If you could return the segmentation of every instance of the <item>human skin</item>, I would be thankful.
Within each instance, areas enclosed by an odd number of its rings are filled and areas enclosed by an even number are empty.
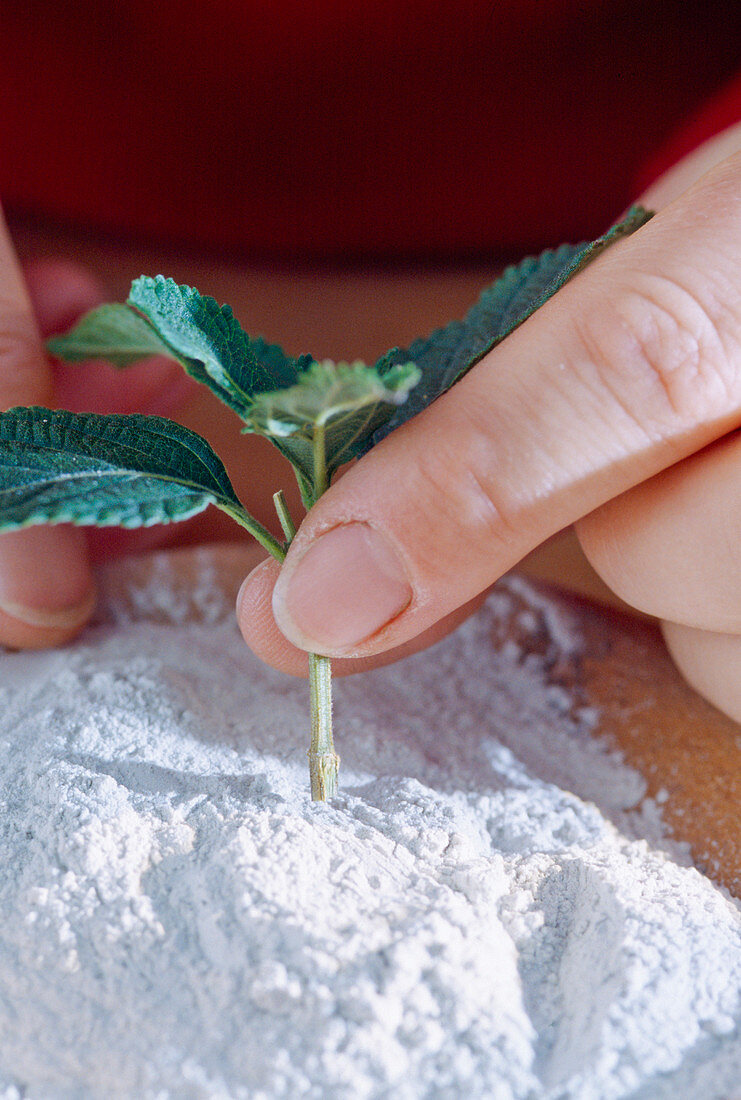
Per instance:
[[[238,614],[243,636],[260,657],[287,672],[304,675],[307,648],[335,655],[337,673],[386,662],[438,639],[480,604],[492,582],[551,534],[574,522],[586,554],[606,582],[628,603],[668,621],[666,637],[684,674],[726,711],[741,719],[741,703],[733,699],[731,653],[741,632],[741,570],[734,554],[735,490],[732,469],[741,410],[741,161],[741,126],[706,145],[652,188],[641,200],[660,213],[637,235],[615,246],[562,291],[439,401],[376,448],[332,487],[303,523],[281,574],[270,560],[251,573],[239,593]],[[0,641],[17,646],[57,645],[75,634],[91,612],[93,589],[81,531],[67,528],[38,528],[2,536],[0,566]],[[5,234],[0,240],[0,403],[41,403],[74,407],[76,381],[63,370],[53,378],[32,315],[50,332],[100,300],[101,290],[74,267],[51,278],[42,264],[27,273],[32,302]],[[161,403],[174,384],[173,367],[164,362],[129,371],[124,394],[117,376],[115,406],[102,391],[99,401],[111,411],[137,408],[175,414]],[[722,630],[723,646],[712,646]]]
[[[492,582],[553,533],[573,523],[591,565],[623,601],[662,620],[669,649],[685,677],[720,708],[741,721],[741,591],[739,479],[734,476],[741,408],[741,126],[736,126],[694,153],[640,198],[658,214],[639,234],[615,246],[552,299],[445,396],[381,444],[332,488],[307,517],[280,571],[268,561],[246,578],[237,609],[244,639],[264,660],[288,672],[302,668],[301,648],[337,657],[387,658],[401,645],[407,652],[446,633],[446,618],[476,604]],[[331,599],[340,576],[344,599]]]

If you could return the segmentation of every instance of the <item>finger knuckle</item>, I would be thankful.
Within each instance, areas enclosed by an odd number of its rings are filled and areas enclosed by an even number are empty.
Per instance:
[[[498,483],[493,471],[496,465],[492,440],[489,432],[481,429],[473,410],[462,410],[455,427],[437,446],[426,451],[422,458],[421,474],[425,483],[425,498],[434,500],[436,512],[441,523],[475,543],[503,543],[509,540],[517,527],[515,504],[508,502],[506,492],[499,492]]]
[[[690,424],[726,411],[741,400],[741,386],[737,320],[723,297],[708,284],[701,293],[693,289],[692,280],[645,273],[635,278],[630,288],[615,293],[609,300],[577,319],[578,332],[600,387],[641,425]]]

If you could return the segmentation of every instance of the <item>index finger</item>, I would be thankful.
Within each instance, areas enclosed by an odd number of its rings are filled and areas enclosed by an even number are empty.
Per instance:
[[[93,581],[87,563],[83,532],[70,528],[34,528],[0,535],[0,644],[16,647],[39,647],[59,644],[73,635],[89,617],[94,601]],[[32,404],[53,405],[53,382],[16,255],[0,210],[0,409]]]
[[[309,515],[293,543],[273,592],[273,607],[278,625],[293,644],[333,656],[366,656],[403,644],[481,592],[540,542],[608,500],[741,424],[741,155],[718,165],[632,237],[617,245],[563,289],[441,399],[374,449],[327,493]]]
[[[52,378],[34,319],[30,300],[9,234],[0,209],[0,337],[0,403],[4,409],[17,405],[28,404],[50,405],[52,401]]]

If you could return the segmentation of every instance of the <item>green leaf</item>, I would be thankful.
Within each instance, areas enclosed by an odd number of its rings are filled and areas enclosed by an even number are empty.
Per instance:
[[[250,410],[253,394],[294,384],[303,362],[290,358],[276,345],[270,345],[260,339],[252,339],[245,333],[228,305],[219,306],[215,299],[200,294],[197,290],[160,275],[155,277],[142,276],[132,284],[128,304],[140,312],[157,332],[173,356],[180,361],[190,375],[209,387],[220,399],[242,417]]]
[[[247,515],[235,494],[222,463],[205,440],[193,432],[169,420],[155,416],[78,414],[38,407],[19,407],[0,414],[0,530],[9,530],[41,523],[136,527],[187,519],[214,503],[242,523]]]
[[[574,276],[614,243],[632,234],[654,217],[654,213],[637,204],[629,209],[625,217],[593,242],[580,246],[578,253],[560,275],[559,287]],[[555,291],[549,289],[549,296]]]
[[[123,367],[143,358],[159,354],[172,355],[171,351],[145,319],[124,304],[110,303],[93,310],[84,316],[79,323],[65,335],[54,337],[47,342],[47,347],[53,355],[68,362],[79,362],[90,359],[105,358],[118,367]]]
[[[395,407],[403,402],[420,377],[420,372],[413,363],[401,363],[388,367],[382,375],[377,368],[358,361],[349,363],[324,360],[311,362],[299,375],[296,384],[290,387],[256,395],[251,409],[245,418],[247,431],[269,437],[312,486],[323,479],[316,467],[318,444],[329,480],[339,466],[355,456],[367,438],[391,416]]]
[[[251,389],[252,395],[295,384],[302,371],[306,369],[314,360],[313,355],[303,354],[295,358],[288,356],[279,344],[269,343],[261,336],[254,337],[247,337],[250,351],[254,356],[260,368],[259,385],[254,384]]]
[[[417,339],[406,349],[392,349],[379,360],[378,367],[411,360],[420,368],[422,379],[407,401],[375,433],[363,450],[368,450],[392,431],[421,411],[452,386],[486,354],[518,327],[566,283],[614,242],[632,233],[646,223],[653,214],[635,205],[624,218],[594,242],[562,246],[508,267],[499,279],[486,289],[462,321],[455,321],[425,337]]]

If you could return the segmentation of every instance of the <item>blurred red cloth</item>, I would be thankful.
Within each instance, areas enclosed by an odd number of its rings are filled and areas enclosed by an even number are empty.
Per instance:
[[[664,161],[741,115],[741,81],[719,94],[740,64],[741,4],[706,0],[703,4],[636,0],[510,0],[482,2],[302,0],[181,0],[55,3],[44,0],[3,0],[0,10],[0,190],[9,210],[48,216],[103,229],[239,252],[294,257],[443,257],[516,252],[599,233],[634,196],[635,181],[671,139]],[[691,115],[691,129],[681,136],[682,121]]]

